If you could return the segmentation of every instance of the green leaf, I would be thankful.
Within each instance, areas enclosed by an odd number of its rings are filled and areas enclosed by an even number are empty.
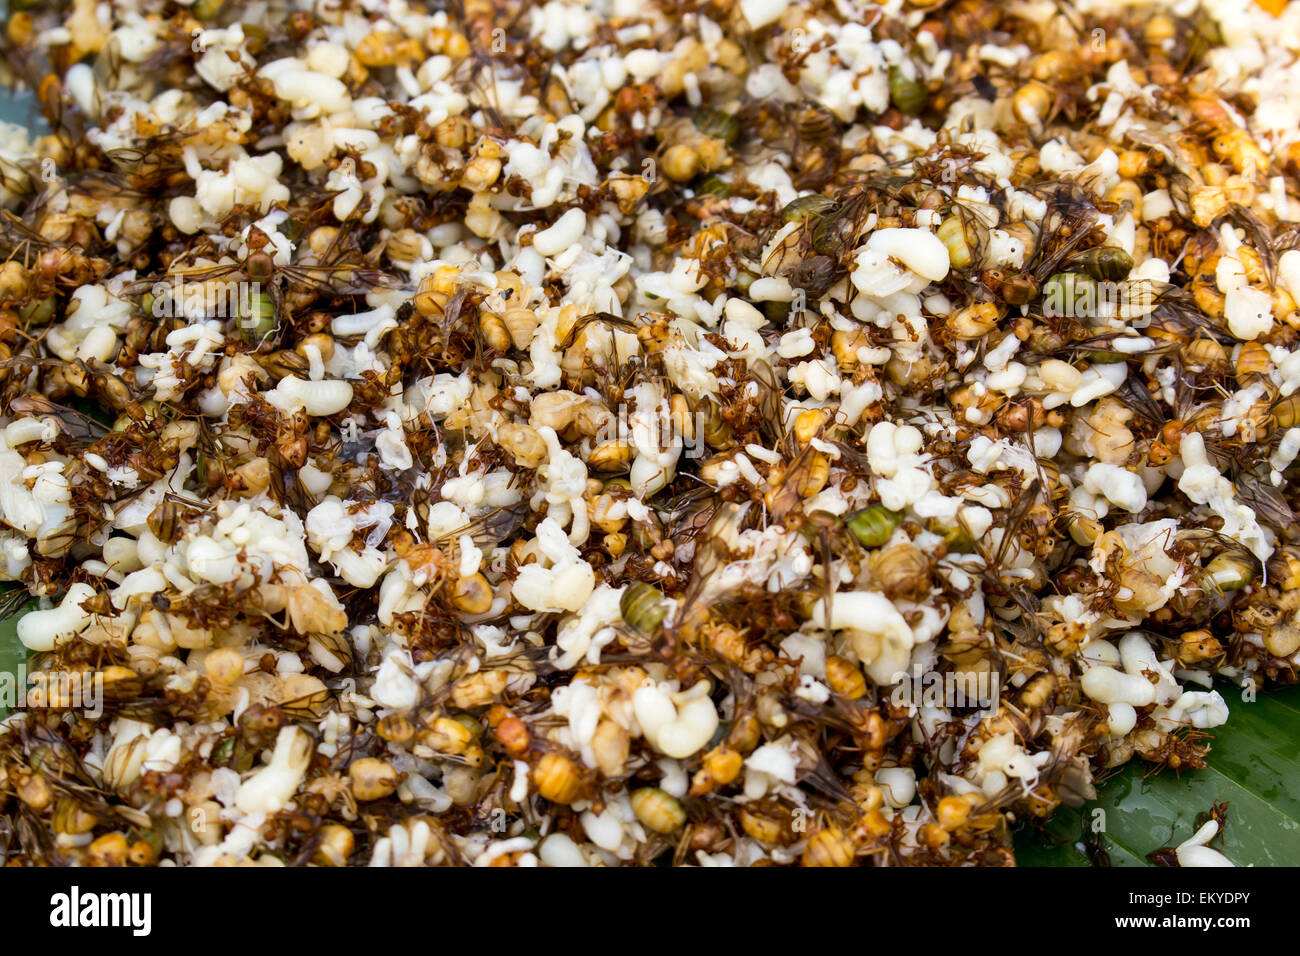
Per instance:
[[[10,675],[13,687],[17,692],[17,677],[18,667],[27,660],[28,651],[17,638],[17,622],[25,612],[36,606],[33,599],[28,605],[0,620],[0,674]],[[0,699],[0,720],[9,713]],[[0,591],[0,597],[9,597],[8,591]]]
[[[1041,830],[1023,824],[1016,833],[1017,863],[1022,866],[1089,866],[1085,842],[1104,849],[1114,866],[1149,866],[1146,855],[1159,848],[1177,845],[1194,833],[1197,817],[1208,812],[1215,802],[1230,804],[1222,839],[1212,844],[1237,865],[1294,865],[1300,858],[1300,755],[1294,742],[1300,738],[1300,686],[1261,693],[1255,701],[1242,701],[1239,688],[1225,684],[1219,688],[1231,707],[1228,723],[1215,731],[1207,770],[1151,773],[1151,766],[1138,758],[1098,786],[1099,798],[1080,809],[1060,808]]]

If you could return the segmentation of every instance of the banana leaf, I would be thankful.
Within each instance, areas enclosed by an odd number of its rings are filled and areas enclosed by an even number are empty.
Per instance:
[[[27,650],[19,641],[17,635],[17,623],[26,609],[0,619],[0,674],[12,675],[13,680],[16,684],[18,668],[27,658]],[[0,699],[0,719],[4,718],[8,712],[5,707],[4,701]]]
[[[1098,786],[1098,799],[1078,809],[1060,808],[1042,828],[1022,823],[1016,834],[1015,847],[1019,866],[1152,866],[1148,853],[1179,844],[1192,835],[1216,802],[1229,804],[1221,837],[1211,844],[1237,865],[1300,865],[1300,697],[1300,687],[1263,692],[1253,701],[1242,700],[1240,689],[1223,683],[1219,688],[1231,710],[1227,724],[1214,730],[1207,768],[1176,773],[1167,769],[1153,774],[1151,765],[1136,759]]]

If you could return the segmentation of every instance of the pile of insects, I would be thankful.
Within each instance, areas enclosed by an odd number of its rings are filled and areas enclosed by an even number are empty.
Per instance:
[[[1173,3],[815,0],[365,0],[72,0],[14,3],[3,27],[3,81],[31,95],[33,123],[0,127],[0,579],[27,658],[20,705],[0,725],[0,859],[11,865],[1013,865],[1012,832],[1095,797],[1095,783],[1131,759],[1176,773],[1204,767],[1231,702],[1296,679],[1300,653],[1300,309],[1300,4],[1182,0]],[[1183,864],[1227,862],[1199,844],[1170,854]]]

